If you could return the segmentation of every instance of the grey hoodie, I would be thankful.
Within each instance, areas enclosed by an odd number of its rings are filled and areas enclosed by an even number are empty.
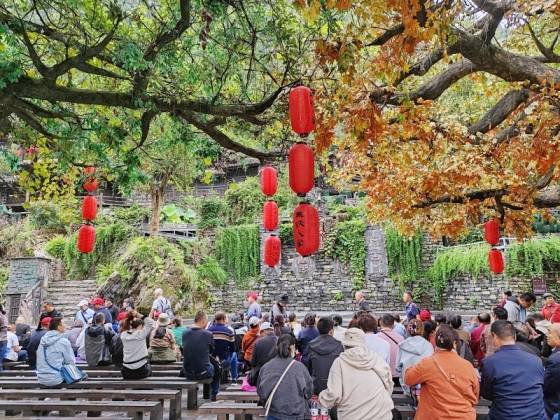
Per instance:
[[[63,379],[59,371],[63,364],[75,364],[75,359],[71,344],[65,336],[57,331],[52,330],[47,332],[41,339],[37,352],[37,375],[38,381],[41,385],[50,386],[54,386],[62,383]],[[45,352],[48,359],[48,365],[45,359]],[[49,364],[53,367],[52,369]]]
[[[409,367],[413,366],[426,357],[431,356],[434,352],[433,345],[421,336],[414,336],[406,339],[406,340],[399,344],[399,350],[396,362],[396,371],[399,375],[399,381],[405,392],[410,393],[410,388],[404,384],[404,374]]]

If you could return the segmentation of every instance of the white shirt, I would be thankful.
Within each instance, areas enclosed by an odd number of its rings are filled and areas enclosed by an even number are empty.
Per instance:
[[[377,354],[390,365],[390,344],[384,340],[378,337],[372,333],[366,333],[365,336],[366,347]]]
[[[343,341],[345,333],[347,329],[348,328],[346,328],[339,326],[335,326],[334,329],[334,335],[333,333],[334,338],[341,342]]]
[[[7,352],[4,358],[13,361],[17,361],[18,359],[18,355],[17,353],[14,349],[14,347],[19,347],[19,341],[17,337],[13,332],[9,331],[7,331]]]

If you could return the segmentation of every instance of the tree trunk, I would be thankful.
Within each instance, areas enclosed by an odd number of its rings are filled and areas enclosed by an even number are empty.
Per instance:
[[[152,186],[150,191],[151,199],[151,214],[149,224],[149,230],[150,236],[154,237],[159,235],[160,223],[160,218],[161,208],[164,202],[165,188],[160,185]]]

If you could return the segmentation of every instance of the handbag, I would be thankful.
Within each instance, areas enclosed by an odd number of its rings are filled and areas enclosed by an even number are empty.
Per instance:
[[[71,384],[87,379],[88,375],[83,372],[74,364],[62,364],[61,368],[58,369],[51,365],[48,360],[47,355],[46,346],[43,347],[45,361],[50,368],[60,373],[61,376],[64,382],[68,384]]]
[[[268,416],[272,401],[277,390],[277,389],[287,373],[290,368],[296,361],[294,358],[286,368],[279,379],[268,398],[265,405],[265,417],[269,417]]]

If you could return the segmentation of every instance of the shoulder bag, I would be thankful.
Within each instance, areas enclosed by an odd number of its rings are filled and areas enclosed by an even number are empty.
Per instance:
[[[289,364],[284,371],[273,389],[266,402],[265,407],[265,417],[268,417],[269,412],[272,402],[272,401],[277,390],[277,389],[287,373],[291,366],[296,362],[294,358]]]
[[[87,375],[79,369],[76,365],[72,364],[65,364],[63,363],[60,369],[56,368],[49,363],[47,355],[47,347],[43,347],[45,361],[50,368],[60,373],[61,376],[64,382],[68,384],[71,384],[87,379]]]

